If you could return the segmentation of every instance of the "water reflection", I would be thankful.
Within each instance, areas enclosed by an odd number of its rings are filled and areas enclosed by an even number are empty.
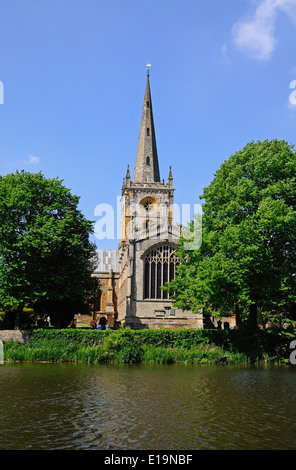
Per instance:
[[[183,366],[179,365],[162,366],[144,365],[131,366],[71,364],[5,364],[0,366],[0,404],[1,408],[0,449],[150,449],[184,450],[203,449],[295,449],[294,441],[296,414],[293,404],[296,381],[296,370],[292,367]]]

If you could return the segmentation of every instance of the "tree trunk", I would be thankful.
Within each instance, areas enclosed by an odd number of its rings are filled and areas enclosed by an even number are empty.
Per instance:
[[[17,330],[19,330],[21,327],[22,315],[24,306],[22,302],[18,307],[17,309],[17,313],[16,313],[14,329]]]
[[[290,307],[290,316],[292,320],[296,321],[296,305],[294,302]]]
[[[240,329],[242,326],[242,320],[240,314],[239,306],[236,302],[235,307],[235,312],[236,324]]]
[[[257,327],[257,305],[255,304],[251,304],[249,308],[249,312],[248,327],[251,329],[256,329]]]

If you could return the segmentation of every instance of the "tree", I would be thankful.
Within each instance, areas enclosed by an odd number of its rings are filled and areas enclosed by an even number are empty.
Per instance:
[[[205,188],[203,194],[200,198],[204,200],[202,220],[202,244],[198,250],[185,251],[185,238],[180,239],[179,255],[181,262],[176,279],[167,287],[177,306],[197,312],[202,308],[205,313],[212,314],[214,310],[220,315],[248,308],[248,324],[255,327],[258,307],[265,312],[275,309],[279,312],[286,312],[296,301],[296,157],[294,147],[283,141],[273,140],[261,142],[251,142],[221,165],[210,185]]]
[[[47,179],[40,173],[34,174],[22,171],[0,177],[0,304],[3,309],[18,309],[17,324],[24,307],[29,307],[46,313],[50,307],[53,318],[57,310],[61,321],[64,315],[66,322],[86,300],[87,295],[94,289],[94,282],[91,276],[94,268],[95,256],[95,247],[89,240],[89,236],[93,231],[92,222],[85,219],[78,209],[79,198],[71,193],[58,178]],[[65,308],[62,312],[60,306],[72,305],[71,312]]]

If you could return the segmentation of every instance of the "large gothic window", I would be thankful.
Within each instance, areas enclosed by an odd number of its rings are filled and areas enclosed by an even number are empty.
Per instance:
[[[180,263],[174,252],[178,251],[175,247],[168,245],[161,245],[151,249],[145,256],[144,265],[145,266],[144,295],[144,299],[168,299],[168,293],[159,288],[167,282],[174,280],[176,271],[176,266]]]

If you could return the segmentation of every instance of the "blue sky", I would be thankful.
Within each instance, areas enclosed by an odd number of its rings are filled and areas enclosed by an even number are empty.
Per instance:
[[[170,164],[173,172],[176,204],[197,204],[205,186],[209,184],[221,163],[252,140],[283,139],[292,144],[296,143],[296,105],[295,101],[296,59],[295,53],[296,33],[296,0],[104,0],[10,0],[1,2],[0,27],[0,81],[3,87],[4,102],[0,106],[0,171],[2,175],[23,169],[34,172],[42,171],[47,178],[60,177],[72,192],[80,196],[80,208],[88,219],[98,222],[94,212],[97,205],[106,204],[113,206],[116,214],[116,205],[128,163],[134,169],[146,79],[146,63],[151,62],[150,79],[161,178],[167,180]],[[95,240],[99,248],[117,248],[118,240]]]

